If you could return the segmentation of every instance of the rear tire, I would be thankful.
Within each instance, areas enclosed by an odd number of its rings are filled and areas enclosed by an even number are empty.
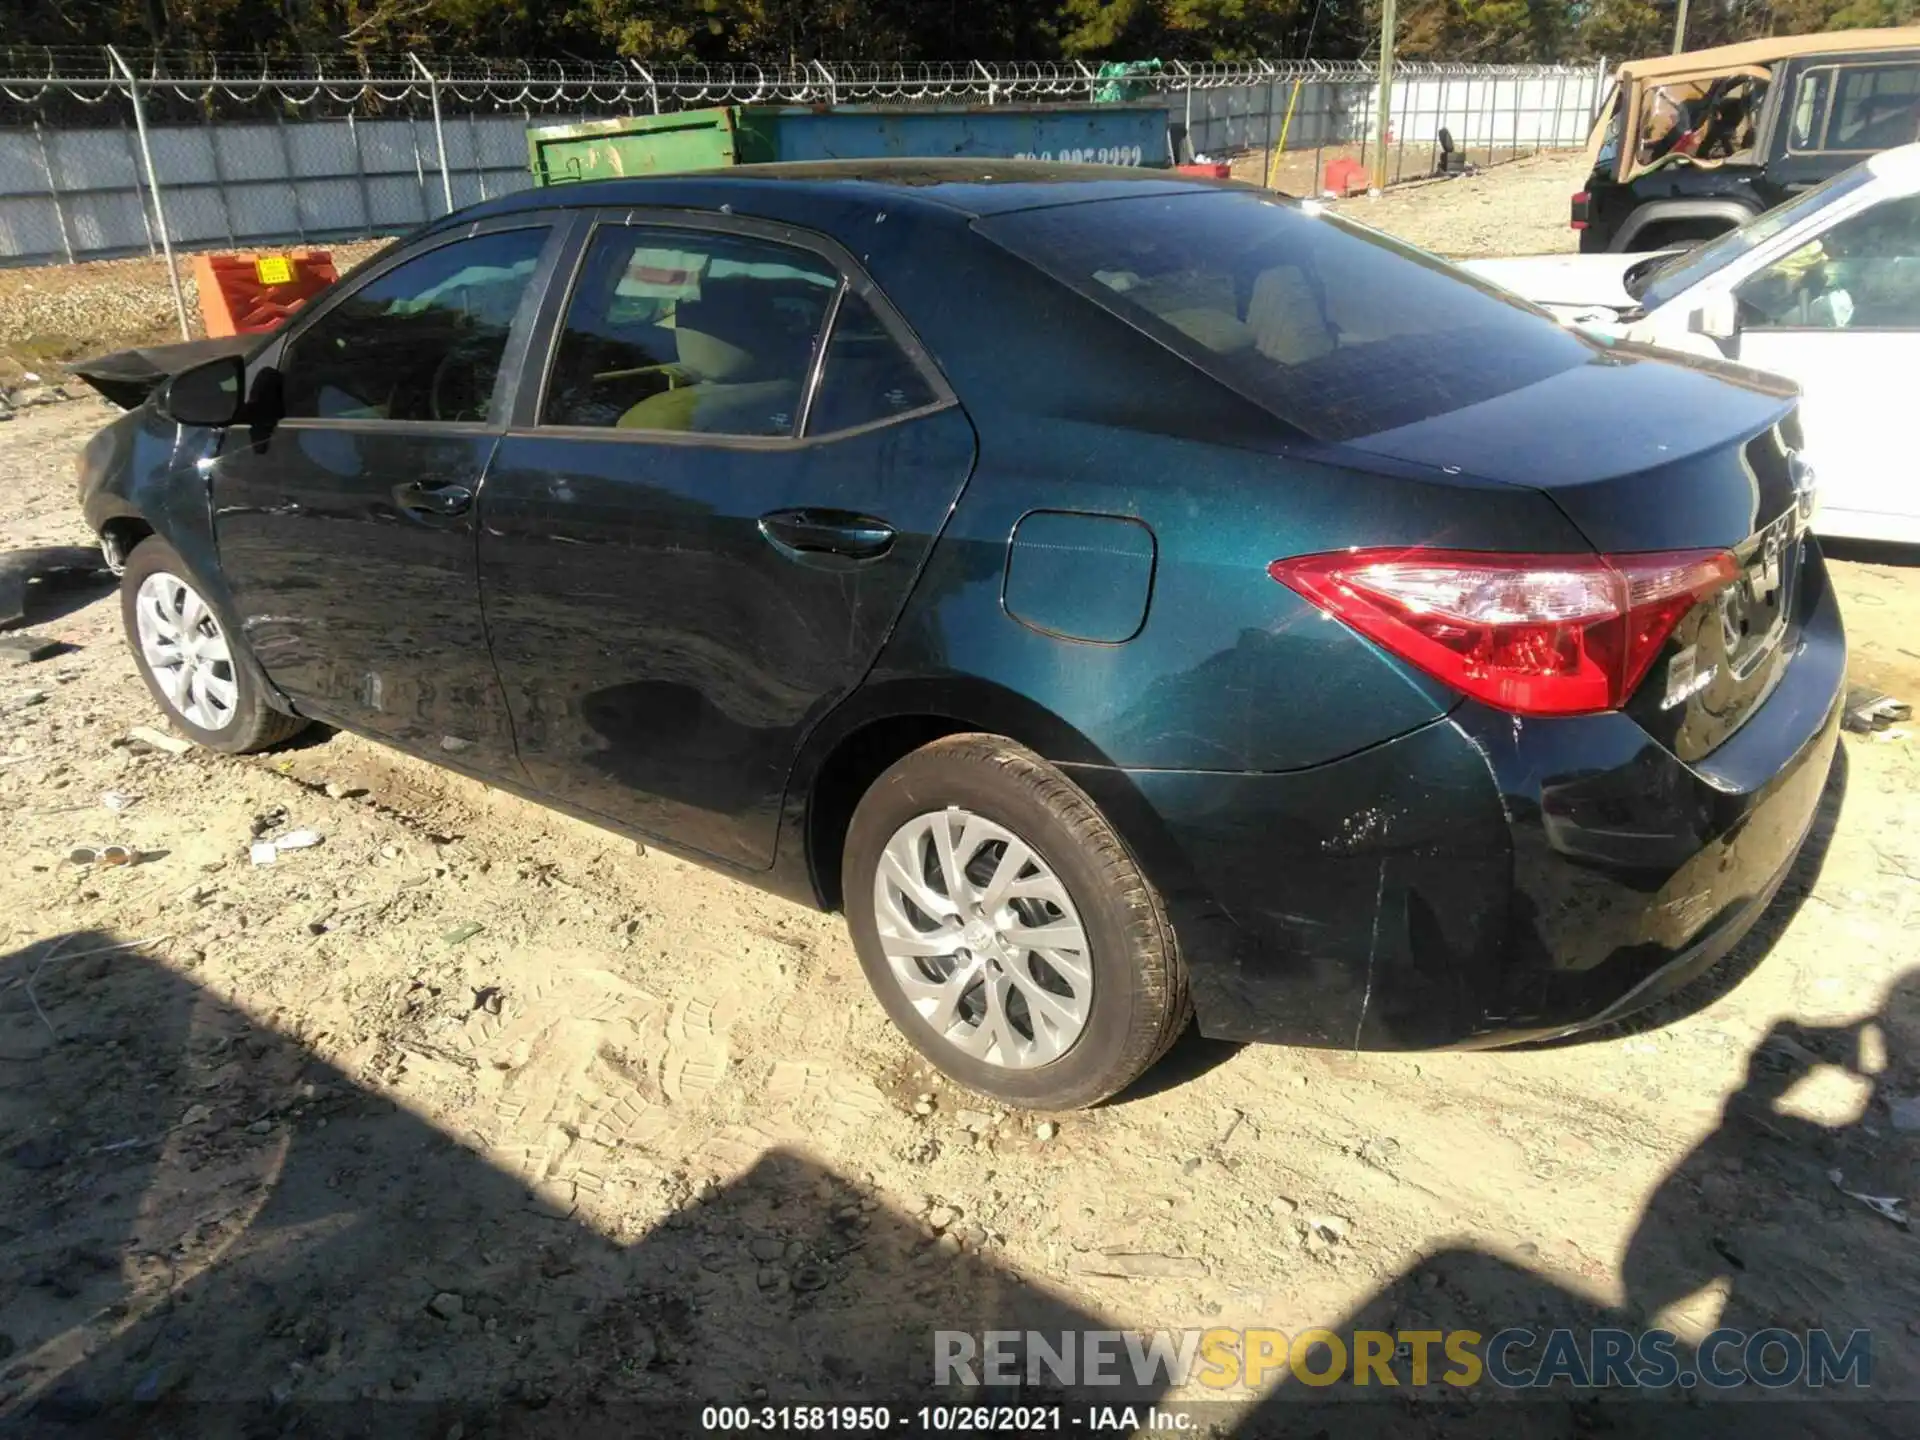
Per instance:
[[[856,949],[877,998],[900,1030],[937,1067],[967,1088],[1012,1105],[1040,1110],[1088,1107],[1126,1087],[1165,1053],[1192,1015],[1186,975],[1159,897],[1095,804],[1059,770],[1004,736],[965,734],[943,738],[905,756],[876,779],[855,810],[843,855],[843,897]]]
[[[140,674],[174,729],[205,748],[228,754],[250,753],[283,742],[307,727],[307,720],[281,713],[265,702],[266,684],[251,653],[205,598],[205,587],[171,546],[154,535],[143,539],[129,555],[121,581],[122,622]]]

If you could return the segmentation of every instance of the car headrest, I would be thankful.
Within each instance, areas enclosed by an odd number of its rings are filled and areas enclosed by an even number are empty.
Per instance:
[[[674,331],[678,361],[697,381],[724,382],[748,378],[754,364],[754,356],[747,350],[705,330],[693,328],[682,322]],[[683,322],[687,307],[682,307]]]

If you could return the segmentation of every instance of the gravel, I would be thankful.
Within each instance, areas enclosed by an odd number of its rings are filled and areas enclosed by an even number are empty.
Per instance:
[[[1568,224],[1570,196],[1578,189],[1588,170],[1584,151],[1547,153],[1502,164],[1473,175],[1395,186],[1379,197],[1357,196],[1334,204],[1341,213],[1450,259],[1576,252],[1578,235]]]

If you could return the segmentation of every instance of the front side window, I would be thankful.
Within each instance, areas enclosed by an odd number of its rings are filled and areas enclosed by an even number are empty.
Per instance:
[[[1789,132],[1789,149],[1797,151],[1816,150],[1820,148],[1819,131],[1826,112],[1826,103],[1834,73],[1830,68],[1821,68],[1803,72],[1797,81]]]
[[[541,411],[541,424],[739,436],[788,436],[795,430],[821,327],[841,280],[836,268],[812,252],[748,237],[614,225],[599,228],[592,239],[569,304]]]
[[[1741,284],[1736,293],[1743,325],[1748,328],[1860,329],[1920,329],[1920,195],[1887,200],[1845,220]]]
[[[282,359],[283,413],[290,418],[428,422],[485,422],[493,418],[496,383],[509,335],[549,233],[545,227],[497,232],[442,245],[405,262],[359,288],[294,338]]]
[[[1447,413],[1548,378],[1592,360],[1595,349],[1525,303],[1422,252],[1317,208],[1246,191],[1209,192],[1107,200],[1017,212],[976,222],[980,231],[1185,356],[1192,363],[1309,435],[1328,440],[1352,439]]]

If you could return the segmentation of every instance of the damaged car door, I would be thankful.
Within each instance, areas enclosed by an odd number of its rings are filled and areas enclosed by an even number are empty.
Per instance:
[[[211,473],[217,545],[247,639],[268,674],[302,710],[481,775],[519,775],[506,709],[488,651],[477,591],[473,505],[501,432],[542,277],[562,228],[541,217],[516,216],[489,229],[443,234],[396,256],[260,353],[249,377],[257,424],[230,431]]]

